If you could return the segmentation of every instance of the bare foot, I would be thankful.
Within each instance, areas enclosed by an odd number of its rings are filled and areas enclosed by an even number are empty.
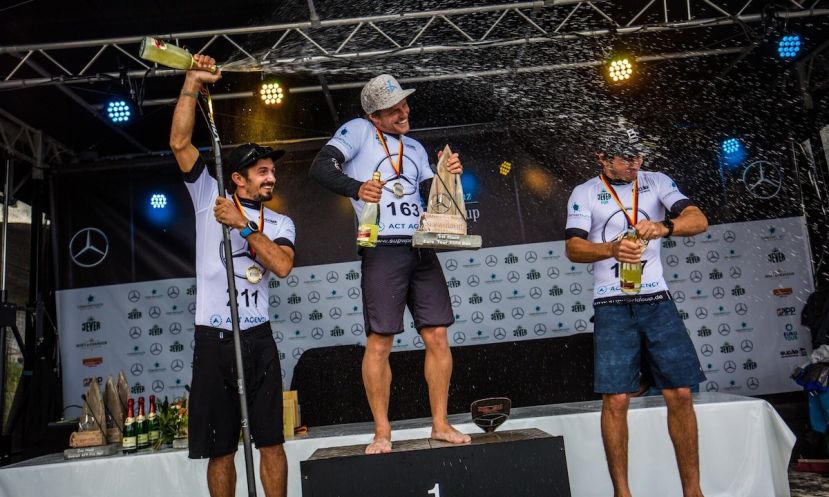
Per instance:
[[[392,450],[392,443],[390,438],[378,436],[375,436],[371,443],[367,446],[365,450],[365,454],[369,455],[373,454],[390,453]]]
[[[471,442],[471,437],[460,432],[450,425],[445,428],[439,429],[433,427],[431,434],[431,438],[435,440],[443,441],[454,444],[467,444]]]

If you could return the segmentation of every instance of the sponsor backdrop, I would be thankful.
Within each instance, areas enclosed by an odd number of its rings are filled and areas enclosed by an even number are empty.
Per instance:
[[[708,378],[700,389],[753,395],[797,390],[788,375],[809,353],[809,333],[798,324],[804,300],[813,289],[804,222],[801,217],[712,225],[707,233],[693,237],[662,240],[665,275]],[[100,383],[123,368],[134,393],[178,397],[189,382],[194,341],[195,282],[192,276],[98,286],[63,289],[57,295],[65,399],[77,399],[92,380]],[[477,251],[440,254],[457,321],[449,331],[452,346],[547,338],[592,332],[592,267],[567,261],[563,240],[486,248]],[[271,277],[269,301],[272,327],[281,355],[284,383],[289,386],[294,365],[305,350],[315,347],[364,343],[359,262],[297,267],[287,279]],[[68,256],[77,264],[93,265],[113,249],[106,228],[88,227],[66,235],[72,239]],[[395,350],[412,350],[424,347],[406,314],[406,332],[395,338]]]

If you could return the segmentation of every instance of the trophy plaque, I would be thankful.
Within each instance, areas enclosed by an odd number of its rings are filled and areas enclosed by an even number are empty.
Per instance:
[[[418,230],[413,234],[412,245],[416,248],[425,248],[455,250],[474,250],[481,247],[482,240],[479,235],[468,235],[463,191],[461,184],[460,175],[450,173],[447,169],[447,164],[452,152],[447,144],[437,164],[437,170],[428,197],[427,209],[421,216]]]
[[[511,408],[511,399],[504,397],[496,397],[477,400],[472,403],[470,408],[473,422],[487,433],[493,432],[508,419]]]

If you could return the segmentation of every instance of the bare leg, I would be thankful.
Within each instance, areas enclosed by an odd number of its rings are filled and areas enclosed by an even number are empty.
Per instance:
[[[260,456],[260,474],[266,497],[285,497],[287,489],[287,460],[283,449],[283,445],[277,445],[269,446],[259,448]]]
[[[631,497],[628,480],[628,436],[627,413],[629,405],[629,394],[621,394],[603,394],[603,402],[601,418],[601,429],[608,467],[614,490],[614,497]]]
[[[210,458],[207,471],[207,476],[209,492],[211,497],[232,497],[235,495],[236,477],[236,473],[234,461],[235,453],[226,455]]]
[[[391,427],[388,418],[388,410],[392,375],[388,359],[393,343],[393,336],[373,333],[368,335],[367,342],[362,364],[362,375],[368,401],[375,424],[375,433],[373,441],[367,447],[364,453],[369,454],[387,453],[391,451]]]
[[[668,428],[674,446],[680,478],[682,483],[684,497],[703,497],[700,485],[699,456],[697,423],[690,388],[662,389],[668,410]]]
[[[449,424],[447,415],[448,393],[453,365],[451,351],[448,344],[446,327],[426,327],[421,330],[421,335],[425,345],[426,352],[424,368],[424,372],[428,387],[433,424],[431,438],[457,444],[470,443],[471,439],[468,435],[461,433]]]

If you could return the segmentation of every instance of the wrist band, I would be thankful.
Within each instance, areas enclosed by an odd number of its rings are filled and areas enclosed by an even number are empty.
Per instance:
[[[182,96],[190,97],[198,100],[199,95],[198,92],[190,92],[182,90],[180,94]]]

